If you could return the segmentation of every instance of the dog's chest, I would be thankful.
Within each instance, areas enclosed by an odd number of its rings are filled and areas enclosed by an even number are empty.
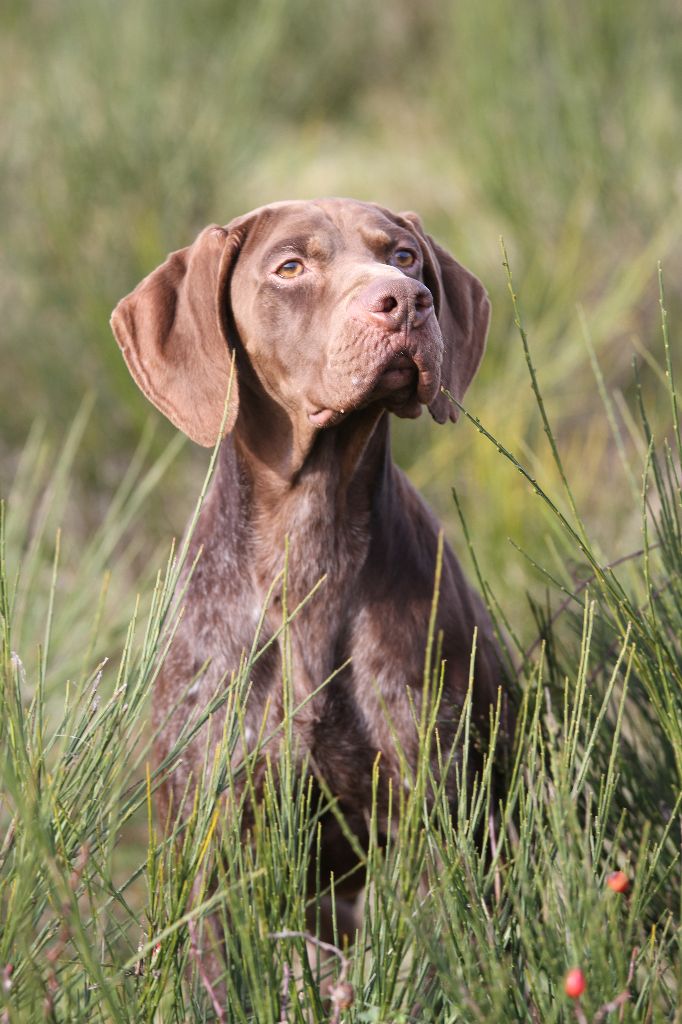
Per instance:
[[[318,686],[338,665],[338,659],[343,657],[342,643],[356,581],[364,566],[369,545],[369,514],[344,515],[331,498],[325,479],[312,475],[296,492],[283,498],[275,517],[270,513],[265,520],[257,518],[253,525],[253,558],[250,575],[258,606],[265,611],[265,620],[270,634],[279,631],[286,618],[294,666],[299,677],[309,677],[309,685]]]
[[[327,474],[310,474],[292,491],[282,496],[276,507],[256,511],[251,528],[251,577],[258,593],[265,597],[276,578],[282,577],[274,592],[280,598],[285,594],[289,613],[305,601],[305,608],[295,616],[302,621],[315,618],[314,609],[321,603],[313,598],[313,592],[323,592],[327,613],[323,624],[319,623],[319,640],[334,631],[333,610],[340,610],[347,598],[349,588],[362,569],[368,552],[370,515],[369,508],[353,508],[352,514],[338,496]]]
[[[289,504],[283,501],[274,530],[272,516],[268,518],[269,545],[262,532],[256,539],[252,578],[258,610],[267,602],[265,621],[268,639],[279,633],[275,649],[281,654],[263,669],[262,687],[275,698],[271,706],[275,718],[283,713],[277,696],[282,692],[282,674],[286,675],[295,714],[294,727],[304,749],[310,751],[320,770],[348,799],[371,779],[371,764],[379,749],[389,768],[397,732],[403,749],[412,749],[414,704],[419,704],[419,691],[414,689],[423,673],[423,643],[411,644],[396,635],[400,619],[398,594],[386,594],[378,606],[368,607],[365,589],[371,538],[371,509],[353,509],[353,516],[345,515],[322,488],[309,486]],[[268,590],[279,572],[281,578],[273,590]],[[251,710],[257,717],[260,705]]]

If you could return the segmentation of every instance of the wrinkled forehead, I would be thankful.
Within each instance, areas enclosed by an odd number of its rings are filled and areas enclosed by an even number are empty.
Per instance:
[[[239,220],[247,225],[247,235],[242,254],[265,264],[279,256],[296,251],[301,254],[329,260],[343,251],[365,251],[380,252],[400,240],[407,241],[415,236],[404,221],[375,205],[352,200],[327,199],[323,200],[277,203],[260,209]]]

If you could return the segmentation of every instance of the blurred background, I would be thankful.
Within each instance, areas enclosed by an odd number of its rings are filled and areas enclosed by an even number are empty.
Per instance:
[[[5,0],[0,11],[2,190],[0,434],[0,474],[3,492],[23,487],[25,520],[34,518],[40,482],[68,444],[69,486],[58,509],[67,509],[70,542],[76,552],[98,527],[143,435],[145,461],[168,456],[166,474],[106,552],[110,560],[129,534],[137,545],[125,571],[135,578],[152,546],[183,530],[209,456],[189,443],[177,447],[172,429],[135,389],[110,333],[108,318],[115,303],[172,250],[189,243],[203,226],[277,199],[343,194],[420,212],[429,231],[482,278],[492,298],[493,320],[486,360],[466,399],[468,408],[551,491],[558,481],[533,397],[502,263],[500,235],[505,242],[543,393],[580,509],[609,561],[639,545],[642,442],[633,427],[633,355],[638,360],[645,396],[663,373],[657,262],[662,260],[674,359],[682,309],[682,8],[677,0],[581,0],[448,2],[444,0],[192,0],[89,0],[81,2]],[[541,561],[550,562],[567,586],[574,584],[552,527],[525,481],[469,423],[439,427],[423,418],[394,426],[396,456],[438,511],[459,550],[463,548],[451,488],[456,484],[482,567],[513,621],[528,615],[522,592],[542,583],[508,538]],[[668,412],[652,399],[649,411],[656,432],[666,430]],[[607,391],[621,451],[599,395]],[[596,378],[590,351],[596,354],[604,381]]]

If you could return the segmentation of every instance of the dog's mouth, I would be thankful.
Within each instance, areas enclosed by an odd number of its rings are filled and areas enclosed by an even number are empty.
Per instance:
[[[334,409],[330,407],[321,408],[308,412],[308,420],[318,428],[333,426],[351,412],[379,402],[390,411],[403,418],[416,418],[421,414],[423,405],[432,401],[438,385],[438,373],[422,363],[418,356],[403,351],[390,357],[371,378],[359,379],[352,378],[351,383],[362,396],[342,407]]]
[[[379,374],[372,393],[383,392],[390,393],[400,391],[406,388],[416,391],[418,372],[417,364],[406,354],[399,354],[391,360]]]
[[[378,375],[368,398],[369,402],[380,402],[390,411],[404,418],[417,418],[421,413],[423,388],[421,387],[420,370],[415,359],[405,353],[401,353],[391,359]]]

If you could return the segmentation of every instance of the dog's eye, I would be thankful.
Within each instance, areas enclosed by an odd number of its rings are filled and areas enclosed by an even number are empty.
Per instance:
[[[416,261],[416,256],[411,250],[404,248],[399,248],[394,253],[392,259],[396,266],[402,269],[407,269],[413,266]]]
[[[278,276],[289,279],[299,276],[304,270],[303,264],[300,260],[294,259],[285,261],[276,271]]]

